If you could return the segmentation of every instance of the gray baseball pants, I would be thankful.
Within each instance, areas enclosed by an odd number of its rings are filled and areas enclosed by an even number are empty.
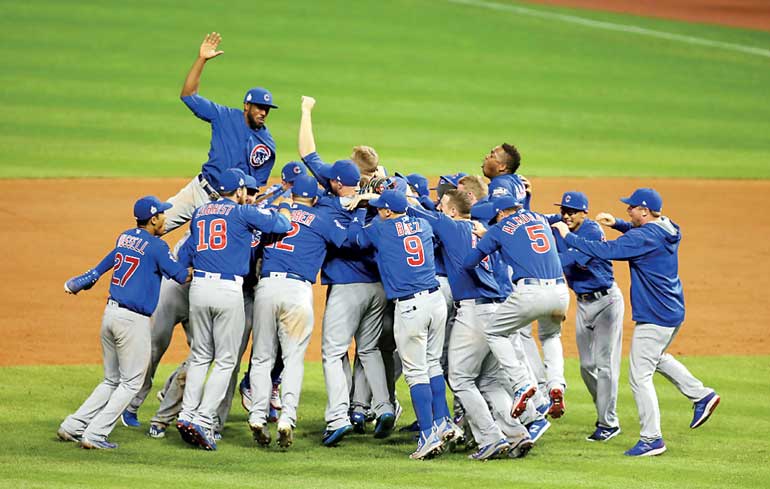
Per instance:
[[[387,300],[381,283],[339,284],[330,285],[323,319],[322,350],[323,367],[328,399],[325,416],[328,430],[336,430],[350,423],[349,416],[350,387],[349,373],[346,374],[343,357],[347,357],[348,349],[355,337],[357,356],[373,396],[373,407],[376,417],[387,412],[393,413],[393,406],[389,400],[384,363],[378,345],[382,330],[382,318]]]
[[[646,323],[637,323],[634,330],[631,347],[629,379],[631,388],[638,410],[641,429],[640,438],[648,442],[662,437],[659,406],[652,375],[657,371],[674,384],[676,388],[693,403],[711,394],[712,390],[704,387],[703,383],[692,375],[687,368],[666,351],[681,327],[667,327]]]
[[[103,441],[107,439],[117,421],[139,389],[144,378],[150,355],[150,318],[120,307],[111,299],[105,308],[101,329],[101,340],[103,353],[104,379],[84,402],[77,411],[69,416],[62,422],[61,427],[69,433],[82,436],[93,441]]]
[[[242,280],[237,281],[195,277],[190,288],[190,325],[193,334],[191,352],[181,411],[178,419],[192,422],[208,429],[215,429],[217,409],[224,398],[236,363],[236,358],[245,326]],[[206,374],[213,363],[213,369],[206,380]]]
[[[565,317],[569,302],[569,294],[566,284],[558,284],[553,280],[539,280],[537,284],[525,284],[520,280],[512,294],[497,308],[494,318],[487,326],[485,333],[492,352],[500,363],[510,385],[514,390],[531,382],[530,371],[518,358],[509,336],[530,324],[533,320],[538,320],[538,332],[543,350],[546,376],[549,389],[557,387],[563,388],[566,384],[564,377],[564,361],[560,335],[562,322]]]
[[[394,335],[403,367],[403,372],[406,382],[410,386],[417,384],[429,384],[431,378],[443,374],[440,361],[443,348],[446,322],[446,309],[443,297],[439,292],[428,293],[424,291],[417,294],[412,299],[395,301],[394,330]]]
[[[279,277],[268,277],[260,279],[255,292],[253,327],[253,349],[250,379],[253,400],[248,421],[252,425],[265,425],[269,411],[269,401],[272,390],[272,383],[270,374],[277,353],[278,341],[281,346],[284,364],[281,391],[282,410],[278,423],[296,426],[297,414],[304,372],[304,356],[309,343],[314,321],[312,287],[309,282]]]
[[[616,410],[621,359],[624,307],[623,296],[617,285],[613,284],[608,295],[589,301],[578,301],[576,317],[576,338],[579,354],[581,376],[593,399],[596,408],[598,425],[609,428],[619,427],[619,422]]]
[[[209,195],[206,193],[196,175],[192,180],[175,195],[167,200],[174,206],[165,212],[166,217],[165,230],[167,233],[172,231],[187,222],[190,221],[195,210],[202,205],[210,201]]]

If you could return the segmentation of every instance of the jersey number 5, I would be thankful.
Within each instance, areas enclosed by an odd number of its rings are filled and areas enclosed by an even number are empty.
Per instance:
[[[223,219],[213,219],[208,224],[208,235],[207,237],[206,221],[197,221],[198,235],[198,239],[197,250],[198,252],[210,249],[215,251],[224,249],[227,245],[227,221]]]
[[[415,267],[419,267],[425,263],[423,244],[419,236],[406,236],[403,241],[404,249],[409,255],[406,260],[408,265]]]
[[[531,241],[531,248],[537,253],[542,254],[548,252],[551,247],[548,237],[545,233],[544,225],[540,224],[535,224],[525,228],[528,235]]]
[[[124,256],[122,253],[115,253],[115,262],[113,268],[113,274],[111,283],[118,286],[123,287],[135,272],[140,263],[140,258],[127,255]],[[129,264],[129,266],[120,278],[118,275],[119,271],[124,262]]]

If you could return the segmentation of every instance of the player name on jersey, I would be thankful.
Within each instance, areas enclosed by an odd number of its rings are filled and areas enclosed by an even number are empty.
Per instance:
[[[415,220],[406,222],[402,221],[396,221],[395,225],[398,236],[402,236],[415,234],[419,233],[422,229],[419,222]]]
[[[291,211],[291,221],[296,222],[310,226],[313,220],[317,217],[313,214],[300,209],[295,209]]]
[[[502,227],[502,231],[508,234],[513,235],[517,228],[525,224],[532,222],[539,221],[545,224],[546,226],[550,225],[544,217],[532,214],[527,213],[523,213],[519,215],[515,215]]]
[[[210,203],[202,206],[198,208],[196,212],[196,216],[200,216],[218,214],[228,215],[235,207],[231,201],[227,203]]]
[[[129,249],[134,251],[144,256],[144,250],[148,247],[149,242],[139,237],[123,234],[118,238],[117,247]]]

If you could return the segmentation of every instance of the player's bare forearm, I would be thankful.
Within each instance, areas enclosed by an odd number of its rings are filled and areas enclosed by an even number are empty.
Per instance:
[[[187,75],[181,93],[181,97],[189,96],[197,93],[199,88],[200,78],[206,61],[220,55],[224,52],[216,49],[221,41],[221,37],[218,33],[214,32],[206,35],[199,49],[199,54]]]
[[[301,119],[300,124],[298,146],[299,153],[301,158],[304,158],[308,155],[316,151],[316,146],[312,129],[312,110],[315,104],[315,100],[311,97],[303,96],[302,101]]]

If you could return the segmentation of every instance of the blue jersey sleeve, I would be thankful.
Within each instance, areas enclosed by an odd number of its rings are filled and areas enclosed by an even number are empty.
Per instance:
[[[188,272],[187,268],[172,258],[168,245],[163,241],[158,239],[154,250],[160,271],[166,277],[172,279],[181,284],[185,283],[188,276]],[[183,248],[187,245],[187,243],[193,241],[188,239]]]
[[[219,117],[219,116],[226,108],[207,99],[197,94],[181,97],[181,99],[190,110],[199,118],[207,122],[211,122]]]
[[[467,269],[473,269],[487,256],[493,253],[500,247],[497,235],[498,226],[493,226],[479,242],[475,248],[467,255],[463,263],[463,267]]]
[[[427,209],[428,210],[433,211],[437,210],[435,205],[428,196],[422,195],[418,199],[423,208]]]
[[[629,222],[626,221],[622,219],[616,218],[616,221],[612,228],[622,233],[626,233],[627,232],[633,228],[633,225]]]
[[[267,209],[261,208],[251,205],[240,206],[241,215],[253,230],[263,231],[267,233],[284,234],[291,230],[291,223],[287,218],[274,209]]]
[[[343,226],[337,219],[324,219],[324,229],[323,234],[327,242],[339,248],[347,241],[348,235],[348,229]]]
[[[321,185],[328,191],[331,192],[332,191],[329,180],[321,176],[320,172],[320,168],[329,165],[323,162],[317,152],[312,152],[304,157],[302,160]]]
[[[348,241],[362,249],[366,249],[372,247],[372,242],[367,233],[367,229],[372,226],[370,225],[365,228],[363,226],[366,214],[366,209],[358,209],[354,218],[350,223],[348,229]]]
[[[568,233],[565,238],[565,242],[570,246],[576,248],[588,255],[607,260],[627,260],[644,255],[657,248],[659,244],[653,241],[645,239],[644,234],[631,232],[622,235],[618,239],[611,241],[588,240],[580,237],[572,233]]]
[[[547,220],[549,224],[554,224],[561,221],[561,216],[558,214],[544,214],[544,216]]]
[[[113,249],[100,261],[95,268],[97,272],[99,277],[111,269],[112,269],[115,263],[115,249]]]
[[[195,252],[194,241],[191,237],[191,234],[188,234],[184,240],[181,246],[179,246],[177,253],[177,260],[180,265],[186,268],[192,266],[193,257]]]

